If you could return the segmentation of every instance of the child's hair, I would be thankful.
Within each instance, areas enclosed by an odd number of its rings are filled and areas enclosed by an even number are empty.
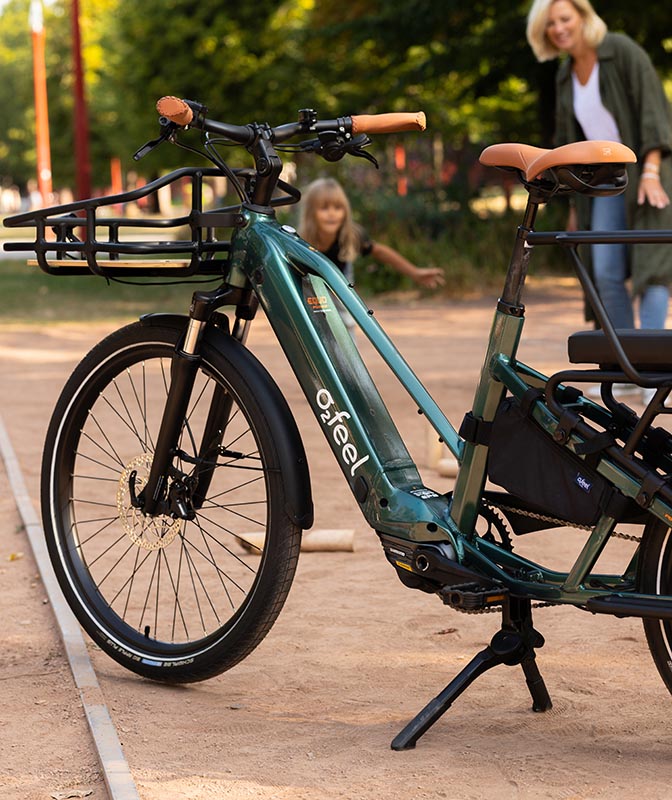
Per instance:
[[[315,244],[319,238],[316,214],[316,210],[325,205],[334,204],[342,207],[345,211],[344,220],[338,235],[339,257],[343,262],[351,262],[359,255],[361,237],[359,231],[359,227],[354,223],[350,203],[341,185],[334,178],[320,178],[310,183],[302,192],[302,199],[300,207],[299,235],[311,244]]]

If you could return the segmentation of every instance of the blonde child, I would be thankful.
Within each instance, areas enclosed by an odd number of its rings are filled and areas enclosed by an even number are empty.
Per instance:
[[[341,185],[333,178],[322,178],[314,181],[303,190],[300,210],[299,235],[325,255],[352,281],[354,260],[359,256],[371,255],[374,259],[409,277],[422,287],[432,289],[442,286],[445,281],[443,271],[438,268],[421,268],[416,266],[392,248],[370,239],[362,227],[354,222],[349,201]]]

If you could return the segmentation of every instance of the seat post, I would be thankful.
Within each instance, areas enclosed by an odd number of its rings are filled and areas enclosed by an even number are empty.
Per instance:
[[[520,306],[521,296],[527,273],[528,265],[532,252],[532,245],[527,241],[527,237],[533,230],[539,205],[543,202],[532,189],[528,198],[523,220],[518,228],[515,242],[507,273],[501,301],[509,306]]]

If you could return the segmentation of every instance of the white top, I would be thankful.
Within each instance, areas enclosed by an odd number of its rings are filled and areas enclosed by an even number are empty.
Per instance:
[[[621,137],[615,120],[611,112],[606,109],[602,102],[599,89],[599,61],[593,68],[587,83],[582,85],[576,75],[572,72],[574,113],[588,140],[601,140],[621,142]]]

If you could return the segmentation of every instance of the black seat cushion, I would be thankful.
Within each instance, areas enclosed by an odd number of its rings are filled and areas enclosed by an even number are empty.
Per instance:
[[[617,333],[621,344],[627,356],[636,369],[660,372],[672,371],[672,330],[642,330],[618,329]],[[604,369],[620,370],[616,356],[609,341],[601,329],[574,333],[568,338],[568,354],[570,362],[576,364],[597,364]]]

